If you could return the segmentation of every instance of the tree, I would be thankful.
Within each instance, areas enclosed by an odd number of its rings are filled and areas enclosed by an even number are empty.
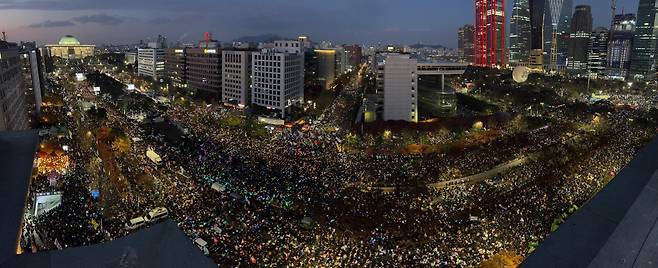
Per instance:
[[[123,136],[116,138],[112,146],[113,150],[119,153],[120,154],[125,154],[131,150],[131,143],[130,138],[129,140],[127,136]]]
[[[523,258],[512,252],[504,251],[496,254],[487,260],[483,262],[478,266],[481,268],[513,268],[517,267],[522,263]]]

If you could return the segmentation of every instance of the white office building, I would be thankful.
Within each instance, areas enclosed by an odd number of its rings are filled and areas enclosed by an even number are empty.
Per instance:
[[[290,112],[290,107],[297,105],[302,105],[304,101],[304,50],[303,43],[298,41],[276,41],[273,49],[264,49],[259,52],[252,53],[252,104],[276,111],[280,118],[285,118]]]
[[[304,46],[304,42],[302,41],[290,40],[283,40],[281,41],[275,41],[274,44],[274,49],[279,52],[288,53],[298,54],[303,53],[305,48]]]
[[[234,104],[243,107],[249,105],[251,101],[251,69],[252,55],[253,51],[238,50],[230,51],[224,50],[226,51],[222,51],[222,83],[223,87],[222,94],[222,101],[227,103]]]
[[[383,119],[386,121],[392,120],[393,121],[399,120],[403,121],[418,122],[417,77],[417,70],[418,62],[407,54],[390,53],[386,55],[384,60],[378,64],[379,93],[384,95],[384,104]]]
[[[158,80],[164,78],[165,74],[164,72],[165,68],[165,49],[162,48],[160,43],[154,42],[149,43],[149,48],[139,49],[138,52],[138,75],[148,77],[150,77],[154,80]]]

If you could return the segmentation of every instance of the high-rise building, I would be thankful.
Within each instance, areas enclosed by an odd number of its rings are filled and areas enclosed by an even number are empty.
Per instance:
[[[383,91],[384,109],[382,118],[386,121],[400,121],[418,122],[417,75],[417,68],[418,64],[417,60],[411,58],[409,54],[389,53],[384,60],[385,64],[381,64],[377,66],[378,74],[382,80],[379,91]]]
[[[193,92],[204,98],[217,99],[222,98],[222,52],[218,42],[216,40],[212,40],[209,34],[206,34],[206,39],[200,42],[198,47],[194,48],[186,48],[186,67],[187,87]]]
[[[12,130],[23,130],[28,128],[29,124],[26,107],[26,103],[24,91],[22,87],[21,63],[19,55],[19,48],[15,43],[11,43],[4,41],[0,41],[0,131]]]
[[[506,48],[505,41],[506,37],[505,30],[505,9],[504,0],[475,0],[475,38],[474,43],[475,65],[489,67],[506,66]]]
[[[43,89],[45,89],[44,84],[44,75],[43,75],[45,66],[42,59],[39,48],[38,50],[35,42],[20,42],[19,51],[22,61],[24,77],[29,80],[30,87],[28,93],[29,96],[33,97],[34,103],[33,107],[34,109],[35,115],[39,115],[41,111]]]
[[[630,78],[635,80],[653,79],[656,75],[658,60],[656,56],[658,49],[658,22],[656,22],[658,11],[658,0],[640,0],[637,15],[637,24],[633,44],[633,50],[631,56]]]
[[[168,79],[172,86],[179,88],[187,88],[187,83],[186,52],[186,48],[170,48],[166,50],[165,59],[165,70],[166,78]]]
[[[560,21],[558,24],[558,30],[556,39],[557,43],[557,61],[556,65],[558,70],[563,71],[567,68],[567,61],[569,49],[570,39],[571,23],[573,11],[573,0],[564,0],[563,5],[561,12]]]
[[[531,38],[531,32],[530,11],[529,0],[515,0],[512,15],[510,22],[510,65],[520,65],[527,64],[530,56]]]
[[[142,48],[138,49],[138,75],[152,78],[155,82],[163,78],[164,78],[165,60],[165,50],[161,48],[160,44],[156,42],[149,43],[148,48]]]
[[[547,0],[546,5],[544,9],[545,13],[544,22],[544,65],[546,70],[555,71],[559,69],[564,69],[566,62],[567,52],[568,46],[564,37],[569,31],[573,5],[572,0]]]
[[[224,50],[222,53],[222,73],[223,77],[222,82],[222,101],[228,103],[242,107],[249,105],[251,101],[251,82],[252,58],[253,50]]]
[[[459,29],[458,36],[458,51],[459,61],[462,63],[474,63],[474,38],[475,34],[474,30],[475,30],[473,25],[465,25]]]
[[[347,54],[344,48],[340,47],[336,47],[334,48],[330,48],[335,51],[336,55],[335,66],[336,64],[336,73],[337,75],[344,74],[348,69],[350,64],[349,63],[349,59]]]
[[[544,26],[546,22],[546,0],[530,0],[529,4],[531,37],[530,42],[530,52],[529,67],[537,71],[543,71],[544,67]]]
[[[588,5],[580,5],[576,7],[572,20],[571,25],[570,42],[568,60],[568,65],[567,67],[570,73],[584,75],[587,71],[588,55],[590,38],[592,31],[592,20],[591,7]]]
[[[294,106],[302,105],[304,101],[304,43],[299,41],[276,41],[273,48],[266,49],[252,53],[252,104],[275,111],[279,117],[284,118],[290,113],[290,109]]]
[[[634,14],[621,14],[615,16],[610,33],[610,40],[608,48],[607,75],[612,78],[623,79],[627,77],[630,67],[630,62],[633,45],[633,39],[636,27],[636,18]]]
[[[352,45],[344,45],[343,47],[347,56],[349,62],[349,66],[353,69],[355,69],[359,67],[361,63],[363,55],[361,46],[360,46],[356,44]]]
[[[594,78],[598,78],[604,76],[605,74],[607,63],[608,44],[609,30],[602,27],[597,27],[592,33],[590,37],[589,49],[588,54],[588,72],[590,77]]]
[[[315,58],[317,61],[317,78],[321,86],[326,90],[330,89],[333,85],[335,81],[337,72],[337,55],[336,50],[330,49],[314,49],[315,54]]]

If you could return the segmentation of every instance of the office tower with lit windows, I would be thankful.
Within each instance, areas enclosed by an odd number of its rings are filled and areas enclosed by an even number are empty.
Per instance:
[[[530,27],[531,31],[529,67],[536,71],[544,71],[544,26],[546,21],[545,16],[546,0],[530,0],[529,4],[530,16]]]
[[[621,14],[615,16],[610,33],[610,39],[608,49],[607,74],[609,77],[622,80],[627,77],[630,67],[630,62],[633,45],[633,40],[636,27],[636,18],[634,14]]]
[[[187,80],[188,89],[196,94],[200,97],[208,99],[220,99],[222,96],[222,52],[218,41],[212,39],[207,32],[205,40],[199,42],[198,48],[186,48],[185,53]]]
[[[474,25],[465,25],[460,27],[458,33],[458,56],[461,63],[474,63]]]
[[[588,54],[588,73],[590,77],[595,78],[599,78],[605,76],[607,61],[609,30],[602,27],[597,27],[592,33],[590,37],[589,49]]]
[[[157,81],[164,78],[165,70],[165,51],[158,42],[152,42],[148,44],[148,48],[142,48],[138,49],[138,75],[151,78],[155,81]]]
[[[16,44],[0,40],[0,131],[8,131],[24,130],[29,128],[28,114],[25,96],[22,86],[22,81],[21,62],[19,54],[19,49]]]
[[[185,52],[186,48],[170,48],[166,50],[165,59],[165,70],[166,78],[168,79],[172,86],[182,89],[187,87],[186,76],[186,54]]]
[[[251,100],[251,81],[252,57],[253,50],[244,49],[236,50],[226,50],[222,51],[222,101],[229,104],[236,105],[240,107],[244,107],[250,104]]]
[[[591,7],[588,5],[580,5],[576,7],[572,20],[571,25],[570,42],[567,68],[570,73],[579,75],[583,75],[587,73],[588,54],[589,48],[590,38],[592,31],[592,23],[593,25]]]
[[[26,99],[30,106],[29,113],[37,116],[41,113],[42,97],[43,89],[45,89],[44,82],[44,66],[40,51],[37,47],[36,42],[20,42],[19,49],[20,58],[23,59],[21,63],[23,68],[24,84],[30,85],[26,87],[29,98]]]
[[[264,49],[258,52],[252,53],[252,104],[274,112],[278,117],[283,118],[290,114],[292,107],[302,105],[304,101],[304,43],[299,41],[275,41],[273,48]]]
[[[506,37],[505,24],[505,0],[475,0],[475,38],[474,43],[475,65],[485,67],[489,67],[506,66],[507,62],[505,41]]]
[[[645,80],[655,78],[657,69],[658,61],[657,55],[658,49],[658,24],[657,20],[658,10],[658,0],[640,0],[638,8],[636,29],[633,44],[633,48],[631,56],[630,78],[634,80]]]
[[[509,40],[510,44],[510,57],[509,61],[511,65],[525,65],[528,63],[530,55],[531,39],[531,32],[530,11],[529,0],[515,0],[513,7],[512,16],[510,22],[510,36]]]
[[[349,66],[353,69],[354,69],[358,68],[361,64],[362,59],[363,55],[361,46],[357,45],[358,44],[354,44],[352,45],[344,45],[343,48],[345,51],[348,60]]]

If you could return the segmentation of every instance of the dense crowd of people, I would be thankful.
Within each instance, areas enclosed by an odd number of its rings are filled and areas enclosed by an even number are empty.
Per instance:
[[[334,113],[345,113],[345,102],[339,101],[326,111],[329,115],[308,130],[281,127],[270,128],[268,138],[253,138],[246,129],[217,127],[224,118],[236,116],[234,112],[221,107],[192,104],[188,106],[156,106],[151,103],[150,120],[128,119],[132,109],[119,108],[118,103],[97,98],[97,104],[109,112],[102,124],[120,129],[129,136],[140,139],[132,144],[132,153],[109,158],[93,151],[103,147],[95,143],[85,145],[76,134],[69,142],[73,148],[72,166],[59,189],[64,192],[63,205],[25,224],[29,234],[37,233],[42,243],[33,243],[34,238],[25,239],[26,243],[52,249],[55,241],[63,247],[86,245],[114,239],[129,234],[123,224],[155,207],[164,206],[183,231],[192,239],[201,238],[208,242],[209,255],[220,267],[245,265],[278,266],[384,267],[421,265],[426,266],[474,266],[500,251],[513,251],[523,255],[551,231],[551,223],[574,206],[580,206],[609,181],[655,133],[655,129],[627,120],[644,115],[623,110],[608,114],[604,123],[585,128],[571,122],[593,125],[588,115],[566,108],[545,114],[551,121],[544,127],[532,130],[500,127],[493,141],[451,153],[423,155],[403,154],[375,155],[339,149],[346,144],[347,130],[329,131],[327,126],[342,126]],[[475,184],[461,184],[439,189],[428,189],[424,184],[478,173],[515,158],[537,152],[541,155],[535,160]],[[102,200],[93,199],[88,189],[93,180],[86,177],[90,159],[85,155],[98,155],[104,165],[103,172],[117,168],[123,175],[107,176],[107,186],[101,188]],[[76,133],[84,133],[92,127],[80,120],[67,120],[69,111],[60,111],[60,120]],[[185,129],[174,140],[166,128],[155,128],[153,122],[155,116]],[[80,97],[70,91],[61,93],[76,103],[83,98],[94,99],[87,86],[75,89],[87,92]],[[371,186],[410,186],[394,192],[369,191]],[[162,157],[162,163],[152,163],[144,154],[150,148]],[[126,190],[111,190],[113,181],[125,176]],[[438,142],[454,140],[456,135],[444,135]],[[141,106],[138,100],[128,106]]]

